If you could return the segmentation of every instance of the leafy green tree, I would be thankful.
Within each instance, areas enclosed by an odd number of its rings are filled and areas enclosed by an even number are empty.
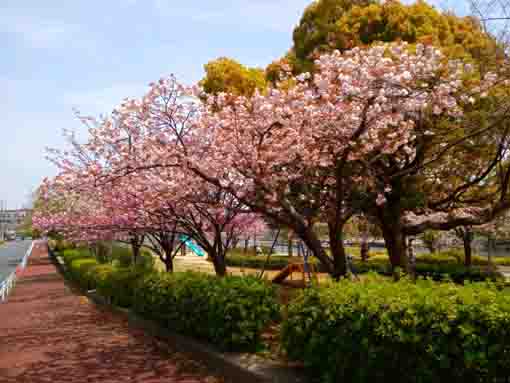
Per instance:
[[[366,6],[373,3],[373,0],[320,0],[314,2],[306,8],[298,25],[294,30],[293,35],[294,44],[292,50],[295,56],[295,68],[296,72],[311,71],[313,63],[313,54],[330,51],[333,49],[344,49],[344,42],[338,39],[338,22],[347,11],[354,5]]]
[[[223,92],[238,95],[252,96],[256,89],[263,91],[266,87],[266,82],[264,70],[257,68],[249,68],[230,58],[222,57],[205,64],[204,68],[207,75],[199,82],[207,94],[217,94]]]
[[[292,51],[295,56],[294,67],[295,72],[310,71],[313,67],[313,61],[319,54],[336,49],[343,51],[358,46],[370,45],[375,42],[390,42],[402,40],[412,44],[419,43],[431,44],[442,48],[443,52],[450,58],[474,59],[478,62],[485,62],[487,58],[493,59],[497,46],[493,38],[484,33],[479,22],[474,17],[458,17],[451,13],[440,12],[432,6],[420,0],[415,3],[407,5],[395,0],[380,2],[374,1],[320,0],[307,7],[298,26],[294,30]]]

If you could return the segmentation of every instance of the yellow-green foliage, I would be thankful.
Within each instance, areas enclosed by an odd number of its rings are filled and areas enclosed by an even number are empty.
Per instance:
[[[282,330],[282,344],[291,359],[301,360],[321,382],[431,382],[503,382],[510,374],[510,294],[508,290],[500,291],[494,286],[481,283],[462,286],[447,283],[439,285],[431,281],[419,281],[415,284],[406,280],[397,283],[368,277],[362,283],[345,280],[320,289],[309,289],[290,304]]]
[[[294,31],[294,48],[298,71],[310,70],[314,54],[330,51],[334,49],[346,50],[356,46],[370,45],[375,42],[384,42],[405,41],[412,44],[422,42],[440,47],[447,56],[453,58],[473,59],[477,62],[495,58],[496,42],[483,32],[478,22],[470,17],[458,17],[450,13],[442,12],[422,1],[407,5],[395,0],[387,1],[383,3],[374,1],[353,2],[344,0],[319,0],[306,9],[300,23]]]
[[[200,83],[206,93],[211,94],[216,94],[223,92],[238,95],[250,96],[254,93],[256,89],[263,91],[266,87],[265,73],[262,69],[256,68],[249,68],[230,58],[222,57],[207,63],[204,67],[206,75]]]
[[[297,72],[308,71],[312,69],[312,60],[311,55],[315,52],[324,52],[333,49],[338,49],[342,42],[336,42],[332,40],[332,36],[337,36],[337,22],[347,10],[351,8],[354,2],[350,0],[320,0],[314,2],[306,8],[298,26],[294,29],[293,36],[294,45],[292,49],[296,59],[294,63]],[[367,5],[374,2],[370,0],[366,1],[361,0],[360,4]]]

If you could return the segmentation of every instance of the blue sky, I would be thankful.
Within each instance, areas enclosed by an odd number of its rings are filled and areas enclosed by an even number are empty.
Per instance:
[[[20,207],[44,177],[55,173],[53,166],[44,159],[45,147],[60,147],[64,145],[61,133],[63,129],[80,130],[80,125],[74,117],[73,107],[85,114],[97,115],[107,113],[125,97],[142,95],[148,83],[173,72],[183,82],[190,83],[199,80],[203,74],[203,64],[219,56],[233,57],[245,64],[263,67],[286,52],[291,45],[292,29],[311,0],[198,0],[179,1],[171,0],[89,0],[85,1],[45,0],[0,0],[0,127],[1,131],[0,164],[0,200],[6,201],[9,207]]]

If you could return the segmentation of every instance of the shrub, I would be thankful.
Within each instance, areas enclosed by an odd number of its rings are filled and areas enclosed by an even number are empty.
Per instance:
[[[114,265],[121,267],[128,267],[132,265],[133,261],[133,257],[132,252],[130,247],[121,245],[115,245],[112,247],[111,258]]]
[[[73,243],[62,239],[50,239],[49,241],[49,245],[51,249],[58,252],[63,251],[67,249],[73,249],[77,246]]]
[[[507,289],[499,293],[494,286],[480,283],[463,286],[443,283],[440,288],[430,280],[420,281],[415,284],[405,280],[395,283],[371,276],[363,284],[344,281],[326,287],[307,290],[290,304],[287,317],[282,326],[282,344],[291,359],[302,360],[324,382],[356,382],[379,381],[418,382],[424,383],[441,381],[491,382],[504,381],[510,374],[510,293]]]
[[[260,340],[260,334],[269,322],[277,318],[279,311],[274,287],[254,278],[228,277],[220,278],[189,272],[185,273],[163,274],[153,273],[145,277],[139,284],[135,293],[134,307],[136,311],[158,321],[163,325],[178,332],[205,339],[225,349],[231,350],[252,349],[258,345]]]
[[[465,280],[473,281],[496,280],[502,278],[499,274],[475,266],[470,268],[458,263],[452,256],[445,254],[438,257],[435,255],[418,256],[416,271],[419,276],[425,277],[429,277],[437,281],[451,279],[457,283],[461,283]],[[354,258],[354,271],[358,274],[373,272],[388,276],[392,275],[390,262],[387,255],[380,253],[373,253],[367,262],[363,262],[358,258]],[[227,266],[234,267],[242,267],[260,269],[265,266],[266,256],[234,255],[229,255],[226,260]],[[284,268],[288,263],[288,256],[271,256],[266,266],[266,270],[279,270]],[[309,262],[316,265],[318,271],[324,271],[322,266],[316,258],[312,257]]]
[[[71,261],[69,269],[71,275],[73,279],[77,281],[80,286],[87,290],[95,288],[94,277],[94,268],[100,264],[94,259],[90,258],[79,258]]]
[[[110,302],[121,307],[129,307],[132,305],[137,283],[146,273],[146,271],[140,268],[117,268],[111,267],[111,270],[104,270],[102,277],[97,279],[97,292],[102,296],[109,298]]]
[[[152,255],[150,251],[143,249],[141,251],[139,259],[137,263],[137,267],[140,268],[147,270],[154,270],[155,268],[155,259],[153,255]]]

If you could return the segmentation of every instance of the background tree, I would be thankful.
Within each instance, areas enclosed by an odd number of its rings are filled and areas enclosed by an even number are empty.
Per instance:
[[[419,43],[430,44],[442,48],[443,53],[450,58],[474,59],[479,62],[489,60],[494,62],[497,43],[482,28],[479,21],[473,17],[457,17],[452,13],[442,12],[421,0],[411,4],[403,4],[396,0],[392,0],[384,2],[368,1],[320,0],[306,8],[299,24],[294,31],[291,53],[286,56],[294,59],[287,62],[294,65],[295,73],[313,70],[313,62],[320,54],[337,50],[344,51],[357,46],[366,46],[378,42],[404,41],[413,44]]]
[[[341,50],[345,50],[348,44],[339,37],[338,30],[338,21],[353,5],[358,4],[362,6],[366,6],[374,2],[370,0],[320,0],[314,2],[306,8],[297,27],[293,31],[293,44],[291,52],[288,56],[292,58],[288,63],[293,65],[294,73],[308,72],[312,70],[314,59],[321,54],[330,52],[336,49]]]
[[[473,227],[469,226],[460,226],[454,229],[455,235],[462,241],[464,254],[464,263],[466,267],[470,267],[472,264],[472,243],[474,239],[474,233]]]
[[[266,86],[265,74],[263,70],[258,68],[249,68],[230,58],[222,57],[205,64],[204,67],[206,74],[204,78],[199,82],[205,92],[209,94],[217,94],[221,92],[238,95],[252,96],[255,90],[263,91]]]

